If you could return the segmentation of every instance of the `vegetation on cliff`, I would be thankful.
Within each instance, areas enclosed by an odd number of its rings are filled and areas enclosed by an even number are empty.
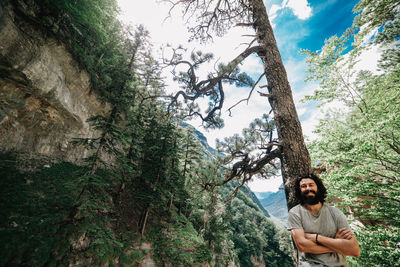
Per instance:
[[[170,263],[176,266],[191,266],[197,264],[211,264],[222,267],[232,262],[242,266],[252,266],[252,261],[262,261],[290,265],[290,252],[286,233],[278,231],[254,202],[248,192],[241,194],[234,204],[225,201],[230,198],[232,190],[205,186],[217,183],[223,179],[224,168],[210,157],[211,153],[199,141],[190,127],[183,128],[179,126],[181,119],[177,111],[169,109],[168,103],[159,100],[157,96],[162,95],[164,87],[159,63],[151,56],[147,31],[141,27],[134,29],[124,29],[116,18],[117,10],[115,1],[10,1],[4,5],[16,12],[15,21],[21,29],[31,29],[31,25],[64,42],[80,65],[91,74],[93,88],[107,104],[107,109],[101,114],[91,117],[89,121],[97,135],[91,138],[77,138],[71,141],[86,148],[86,155],[79,166],[46,158],[35,158],[31,166],[21,166],[31,161],[18,154],[7,154],[2,156],[1,167],[1,199],[2,217],[0,233],[2,242],[0,265],[54,266],[67,265],[87,265],[97,266],[105,264],[125,266],[138,265],[147,257],[152,257],[158,265]],[[149,250],[144,245],[147,241],[153,244]],[[236,235],[237,231],[241,232],[240,241]],[[246,223],[241,226],[238,221]],[[245,210],[245,214],[238,213]]]
[[[0,3],[15,11],[15,24],[27,33],[34,28],[65,43],[79,64],[90,73],[93,89],[108,104],[103,113],[89,119],[97,137],[74,139],[75,144],[86,148],[87,155],[80,166],[47,158],[30,159],[18,154],[2,154],[0,169],[1,184],[0,265],[40,266],[81,265],[138,265],[150,256],[160,265],[170,263],[176,266],[206,265],[223,266],[233,263],[242,266],[253,266],[254,262],[263,262],[268,266],[290,266],[291,247],[288,233],[275,227],[266,217],[264,211],[252,200],[253,196],[243,184],[255,173],[267,176],[276,173],[280,165],[278,158],[288,152],[281,152],[282,143],[272,137],[275,131],[286,127],[267,116],[254,121],[241,137],[237,135],[218,143],[218,152],[209,152],[191,127],[181,127],[184,112],[197,113],[196,105],[185,107],[160,100],[160,95],[165,95],[160,63],[152,57],[146,30],[142,27],[126,30],[116,18],[118,10],[114,0],[90,1],[37,1],[19,0]],[[308,52],[310,79],[319,81],[321,89],[308,99],[326,102],[339,101],[347,112],[329,112],[317,128],[319,138],[310,145],[313,157],[329,187],[329,192],[333,199],[354,218],[361,249],[361,258],[349,260],[359,266],[392,266],[399,257],[399,167],[400,141],[399,70],[399,5],[397,1],[361,0],[355,9],[360,12],[352,28],[342,36],[329,38],[320,52]],[[208,111],[217,111],[219,101],[223,100],[222,81],[236,82],[240,85],[254,86],[249,77],[239,72],[235,65],[219,66],[221,77],[207,94],[213,102]],[[355,67],[360,55],[377,44],[383,50],[379,72],[357,71]],[[293,152],[283,163],[288,180],[309,169],[308,153]],[[259,17],[255,26],[262,30],[264,17],[257,12],[262,1],[251,1],[253,10]],[[192,54],[195,65],[213,58],[210,54]],[[190,73],[180,73],[175,77],[190,86],[194,80]],[[293,159],[302,154],[302,170],[297,170]],[[210,121],[218,125],[222,124],[216,113],[211,112]],[[253,51],[265,59],[265,46]],[[270,94],[265,94],[274,103],[274,86],[269,86]],[[254,150],[262,143],[263,153],[253,157]],[[275,78],[269,82],[273,85],[287,80]],[[370,39],[366,38],[373,29],[377,33]],[[354,38],[351,50],[344,48]],[[250,12],[237,5],[236,11]],[[188,5],[197,1],[179,1]],[[148,241],[152,244],[151,248],[144,246]],[[275,106],[274,111],[279,115],[279,107]],[[286,91],[284,97],[291,95]]]

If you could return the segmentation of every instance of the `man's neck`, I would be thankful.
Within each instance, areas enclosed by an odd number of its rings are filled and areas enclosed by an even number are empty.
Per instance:
[[[314,215],[318,215],[319,212],[322,207],[322,203],[320,202],[316,203],[318,204],[312,205],[308,204],[304,204],[304,206],[308,211]]]

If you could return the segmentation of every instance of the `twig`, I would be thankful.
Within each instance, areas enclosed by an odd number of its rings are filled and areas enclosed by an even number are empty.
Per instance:
[[[264,73],[260,75],[258,79],[250,91],[248,97],[243,99],[242,99],[238,102],[232,106],[227,110],[229,112],[229,116],[231,116],[231,109],[238,105],[239,104],[244,101],[247,101],[247,105],[248,103],[248,102],[256,86],[260,81],[262,78],[266,73],[264,71]]]

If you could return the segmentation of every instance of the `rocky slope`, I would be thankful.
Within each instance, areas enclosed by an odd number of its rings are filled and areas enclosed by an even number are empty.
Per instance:
[[[81,166],[62,161],[77,163],[86,156],[87,151],[72,145],[71,141],[75,138],[97,136],[86,120],[93,115],[101,114],[110,109],[91,89],[90,76],[75,60],[64,44],[43,31],[35,20],[34,7],[25,4],[31,1],[16,0],[0,2],[0,155],[4,158],[0,158],[1,208],[4,218],[0,226],[2,237],[2,263],[26,264],[36,266],[50,265],[54,262],[68,262],[70,266],[90,266],[100,253],[87,257],[87,246],[95,247],[95,242],[91,242],[81,231],[80,219],[69,218],[82,187]],[[149,228],[162,229],[153,236],[152,242],[132,242],[137,235],[136,222],[139,203],[122,198],[126,195],[132,198],[134,194],[123,185],[113,185],[104,190],[104,197],[113,212],[103,209],[101,218],[108,217],[115,224],[103,224],[104,228],[110,230],[115,236],[101,236],[102,240],[115,242],[124,248],[119,258],[113,254],[109,261],[116,265],[124,266],[123,257],[130,257],[126,262],[135,262],[136,266],[157,266],[155,251],[164,252],[172,248],[173,252],[185,258],[193,255],[204,240],[183,215],[175,220],[164,214],[153,214],[154,221],[149,222]],[[46,157],[46,164],[39,170],[32,172],[28,169],[21,170],[21,160],[10,157],[12,151],[19,155],[26,155],[35,160],[41,157]],[[259,216],[264,221],[264,215],[268,216],[252,193],[248,192],[250,196],[242,206],[247,210],[253,209],[261,211]],[[257,251],[252,257],[243,252],[255,266],[265,266],[263,256]],[[215,151],[209,146],[205,137],[196,130],[199,140],[207,151],[206,156],[215,156]],[[272,225],[270,242],[276,245],[276,250],[280,252],[279,244],[274,238]],[[110,180],[115,182],[114,174],[103,172],[101,177],[109,176]],[[50,164],[48,160],[54,158],[62,163]],[[174,260],[173,255],[161,255],[170,261]],[[100,250],[105,256],[104,245],[99,245]],[[242,216],[239,212],[236,216],[239,222]],[[207,262],[195,266],[210,266]],[[246,218],[252,223],[256,219]],[[161,239],[166,245],[159,245]],[[172,266],[164,262],[162,266]],[[67,231],[65,225],[71,226]],[[14,6],[10,3],[19,3]]]
[[[70,142],[72,138],[81,137],[87,137],[93,135],[86,120],[91,116],[107,109],[105,105],[100,102],[95,94],[90,92],[90,79],[88,74],[81,69],[63,44],[45,35],[25,21],[21,16],[14,13],[13,8],[1,3],[0,8],[0,145],[0,152],[22,152],[37,153],[70,161],[74,161],[82,157],[83,152],[72,146]],[[30,12],[28,7],[20,13]]]

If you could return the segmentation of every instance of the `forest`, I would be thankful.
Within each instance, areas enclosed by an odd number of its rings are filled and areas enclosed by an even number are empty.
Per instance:
[[[284,65],[262,0],[235,1],[231,0],[214,0],[169,1],[172,8],[183,8],[185,15],[196,20],[188,29],[194,41],[205,42],[224,34],[233,26],[239,24],[254,31],[254,41],[228,63],[220,63],[202,80],[196,73],[202,66],[215,60],[214,55],[194,50],[187,59],[183,47],[171,48],[172,56],[159,58],[154,55],[149,32],[142,26],[126,26],[117,18],[120,11],[116,0],[7,0],[0,4],[0,30],[4,37],[8,30],[1,25],[8,15],[18,31],[26,36],[27,44],[35,42],[37,32],[46,39],[66,47],[79,68],[87,72],[90,79],[90,91],[101,103],[102,109],[87,119],[91,134],[87,136],[71,136],[67,145],[79,151],[74,161],[58,158],[52,154],[28,153],[6,147],[7,134],[16,124],[8,120],[13,114],[6,109],[19,99],[6,99],[9,82],[15,82],[24,92],[24,98],[29,98],[37,85],[18,78],[30,76],[8,62],[13,52],[1,50],[0,61],[0,138],[1,215],[0,228],[0,266],[293,266],[293,244],[289,233],[284,226],[275,223],[245,183],[256,177],[267,178],[282,174],[288,209],[297,204],[292,182],[301,175],[318,172],[328,189],[328,202],[342,210],[347,216],[361,248],[360,258],[346,257],[350,266],[397,266],[400,256],[400,50],[400,2],[393,0],[360,0],[354,7],[355,19],[346,31],[326,39],[323,47],[318,51],[302,50],[307,66],[307,81],[318,83],[320,87],[302,101],[315,101],[321,106],[338,105],[340,110],[327,108],[315,131],[317,138],[309,142],[304,139]],[[220,128],[225,125],[220,113],[228,86],[268,89],[251,97],[265,98],[266,112],[263,117],[254,119],[241,133],[218,141],[215,149],[210,147],[200,131],[189,124],[193,117],[201,118],[204,129]],[[253,53],[258,56],[265,72],[253,78],[239,69],[241,63]],[[369,49],[378,49],[380,57],[377,70],[359,70],[356,65]],[[169,70],[179,89],[173,94],[168,93],[165,70]],[[207,98],[208,105],[205,109],[197,102]],[[259,84],[262,77],[267,79],[267,85]],[[50,93],[43,96],[42,102],[51,97]],[[50,124],[49,131],[58,129]]]

